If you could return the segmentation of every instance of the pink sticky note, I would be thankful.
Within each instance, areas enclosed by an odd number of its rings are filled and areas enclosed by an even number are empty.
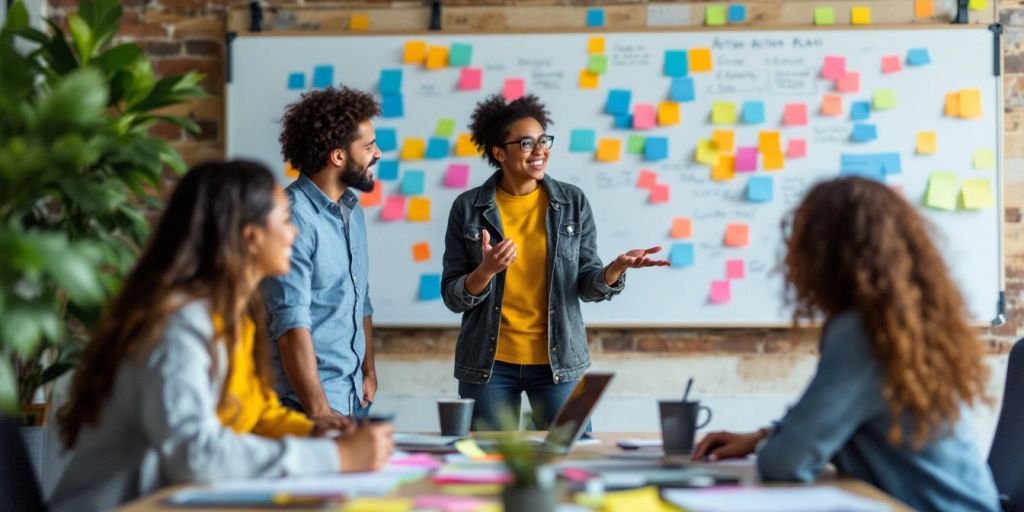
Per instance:
[[[647,170],[641,170],[638,179],[637,183],[637,187],[641,189],[653,190],[653,188],[657,186],[657,174],[651,171]]]
[[[483,71],[479,68],[463,67],[460,72],[460,78],[458,84],[458,90],[478,90],[481,88]]]
[[[726,280],[713,280],[711,283],[710,297],[709,298],[710,302],[714,304],[724,304],[731,301],[730,281]]]
[[[435,496],[419,496],[415,498],[414,505],[416,509],[434,509],[446,512],[472,512],[479,509],[484,506],[489,504],[489,502],[479,498],[467,496],[449,495],[437,495]]]
[[[732,259],[726,261],[726,277],[729,279],[743,279],[745,276],[745,267],[744,260],[738,259]]]
[[[824,65],[822,71],[821,76],[827,79],[836,80],[842,77],[846,72],[846,61],[845,57],[837,56],[825,56]]]
[[[670,192],[670,188],[668,184],[662,184],[660,185],[655,185],[651,190],[650,199],[650,203],[655,204],[665,203],[669,201]]]
[[[848,72],[836,81],[836,91],[841,92],[856,93],[860,91],[860,73],[856,72]]]
[[[893,73],[901,71],[902,65],[899,56],[891,55],[882,57],[882,73]]]
[[[807,108],[805,103],[787,103],[785,106],[783,124],[787,126],[802,126],[807,125]]]
[[[464,188],[468,186],[469,172],[469,166],[464,164],[449,164],[444,183],[447,188]]]
[[[388,221],[392,221],[403,220],[405,213],[405,197],[398,195],[388,196],[385,202],[385,205],[381,212],[381,220]]]
[[[633,129],[650,129],[656,127],[656,112],[654,106],[651,104],[636,104],[634,108],[633,119]]]
[[[735,171],[740,172],[752,172],[757,170],[757,157],[758,149],[755,147],[739,147],[737,150],[735,162]]]
[[[507,78],[504,84],[503,95],[506,101],[513,101],[523,96],[525,91],[525,81],[521,78]]]
[[[787,144],[786,156],[792,158],[797,158],[806,156],[807,146],[805,139],[790,139]]]
[[[402,457],[394,458],[387,462],[391,465],[410,467],[417,467],[431,469],[436,469],[442,466],[442,462],[425,453],[412,453]]]

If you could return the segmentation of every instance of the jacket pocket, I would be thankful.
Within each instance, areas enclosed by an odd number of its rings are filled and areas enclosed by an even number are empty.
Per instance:
[[[474,268],[482,262],[482,251],[481,242],[482,238],[481,231],[483,228],[480,226],[465,226],[463,232],[463,237],[467,253]]]
[[[571,222],[560,224],[558,231],[558,255],[562,257],[574,260],[578,258],[581,238],[579,229],[580,227],[578,223]]]

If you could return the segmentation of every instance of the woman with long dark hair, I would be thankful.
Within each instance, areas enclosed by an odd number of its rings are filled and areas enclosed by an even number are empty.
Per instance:
[[[263,278],[288,272],[292,242],[296,235],[286,197],[268,169],[252,163],[238,161],[199,165],[182,178],[175,190],[149,244],[85,350],[81,364],[73,380],[70,399],[59,415],[62,440],[74,453],[53,497],[54,510],[103,510],[170,484],[213,481],[219,479],[369,470],[381,467],[392,450],[389,425],[373,425],[349,432],[338,439],[293,437],[285,433],[311,433],[313,426],[279,411],[267,417],[266,433],[284,435],[279,439],[253,434],[261,429],[259,419],[231,425],[233,415],[224,414],[224,406],[235,400],[228,380],[237,370],[260,379],[260,389],[271,390],[264,308],[256,287]],[[277,396],[262,395],[260,403],[274,410]],[[219,406],[230,425],[224,426],[218,416]],[[236,349],[251,346],[249,354]]]

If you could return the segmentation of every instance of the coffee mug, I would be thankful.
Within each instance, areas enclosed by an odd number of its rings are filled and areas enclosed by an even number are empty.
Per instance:
[[[702,428],[710,422],[712,415],[711,409],[705,406],[701,406],[699,401],[659,401],[659,407],[663,445],[666,454],[681,454],[691,452],[694,446],[696,430]],[[698,422],[699,412],[706,411],[707,415],[703,422]]]
[[[441,436],[466,436],[469,431],[473,415],[474,399],[439,399],[438,405]]]

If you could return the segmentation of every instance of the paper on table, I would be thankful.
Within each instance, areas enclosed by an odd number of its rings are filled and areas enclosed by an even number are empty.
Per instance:
[[[288,494],[364,495],[379,496],[390,493],[402,480],[408,478],[412,471],[418,474],[423,474],[425,470],[418,468],[387,468],[377,472],[296,477],[231,480],[220,481],[211,485],[206,489],[264,493],[268,492]]]
[[[829,487],[793,487],[771,488],[736,487],[717,488],[693,490],[679,489],[669,489],[664,492],[665,499],[671,503],[694,512],[708,511],[723,512],[806,512],[828,510],[842,510],[846,512],[872,512],[890,510],[888,505],[872,501],[843,490]]]
[[[605,498],[604,509],[605,512],[633,512],[637,511],[654,512],[670,512],[676,510],[661,500],[657,487],[644,487],[644,488],[607,493]]]
[[[409,498],[389,497],[385,498],[375,497],[357,497],[345,503],[343,508],[344,512],[408,512],[412,510],[413,506],[413,501]]]

